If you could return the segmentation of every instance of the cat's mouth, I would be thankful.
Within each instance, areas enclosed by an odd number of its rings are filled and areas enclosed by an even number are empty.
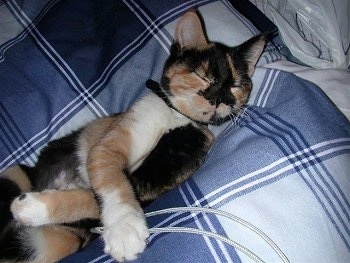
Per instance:
[[[229,120],[229,116],[221,117],[215,114],[210,120],[208,123],[209,124],[217,126]]]
[[[190,119],[194,121],[202,124],[219,125],[233,118],[233,112],[231,107],[223,103],[217,105],[213,105],[209,104],[204,107],[203,108],[203,104],[199,105],[189,100],[171,100],[170,98],[171,103],[176,110]],[[198,110],[202,108],[204,110]]]

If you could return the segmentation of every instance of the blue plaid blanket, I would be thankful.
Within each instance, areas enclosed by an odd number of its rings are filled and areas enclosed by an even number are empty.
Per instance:
[[[148,222],[153,231],[146,250],[136,262],[284,262],[350,262],[350,124],[319,88],[311,83],[284,72],[263,68],[266,63],[283,59],[273,45],[269,43],[253,76],[254,88],[247,108],[238,120],[216,127],[211,127],[217,138],[202,167],[194,176],[147,207],[146,212],[176,207],[210,208],[210,211],[188,210],[165,211],[159,215],[148,214]],[[41,148],[50,140],[60,137],[98,117],[125,110],[146,91],[144,82],[150,78],[159,80],[164,62],[169,52],[175,20],[189,8],[198,8],[203,17],[209,38],[231,45],[236,45],[257,33],[257,28],[227,1],[199,0],[182,1],[110,0],[54,0],[32,1],[6,0],[0,3],[0,171],[19,162],[33,165]],[[114,262],[111,258],[103,253],[103,241],[97,239],[80,251],[61,262]]]

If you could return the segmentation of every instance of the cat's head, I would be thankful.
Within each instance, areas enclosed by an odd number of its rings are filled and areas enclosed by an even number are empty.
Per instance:
[[[232,119],[241,111],[247,100],[252,87],[251,78],[256,64],[265,46],[265,37],[261,35],[254,37],[240,45],[235,47],[228,47],[222,44],[208,41],[200,20],[198,16],[195,12],[191,11],[184,14],[177,23],[173,43],[170,51],[170,55],[165,64],[161,84],[162,89],[167,96],[173,107],[183,114],[192,119],[199,122],[217,125],[227,120]]]

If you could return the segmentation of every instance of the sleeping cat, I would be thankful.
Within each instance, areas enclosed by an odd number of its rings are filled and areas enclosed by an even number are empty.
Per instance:
[[[124,113],[95,120],[79,130],[65,137],[51,142],[41,152],[35,167],[17,166],[5,171],[0,183],[1,205],[0,261],[54,262],[77,250],[88,242],[91,237],[89,230],[99,219],[104,227],[103,237],[106,252],[118,261],[133,260],[145,249],[149,234],[142,206],[184,181],[201,165],[213,140],[213,136],[205,125],[210,124],[218,125],[235,117],[245,104],[251,90],[251,77],[265,44],[265,36],[259,35],[236,47],[230,47],[217,43],[208,41],[198,16],[195,12],[191,11],[183,15],[177,23],[170,55],[165,64],[160,84],[150,81],[147,85],[156,91],[144,96]]]

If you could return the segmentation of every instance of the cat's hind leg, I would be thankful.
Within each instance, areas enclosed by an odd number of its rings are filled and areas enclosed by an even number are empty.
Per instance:
[[[40,192],[31,192],[25,193],[14,199],[11,205],[11,211],[14,218],[19,222],[25,225],[34,226],[38,226],[47,224],[64,223],[69,223],[88,218],[93,219],[99,219],[99,209],[93,192],[88,189],[71,189],[67,190],[47,190]]]
[[[86,230],[73,228],[61,225],[53,226],[31,227],[15,224],[8,228],[0,242],[0,262],[15,262],[38,263],[48,263],[55,262],[75,252],[85,244],[89,237],[89,234]]]

